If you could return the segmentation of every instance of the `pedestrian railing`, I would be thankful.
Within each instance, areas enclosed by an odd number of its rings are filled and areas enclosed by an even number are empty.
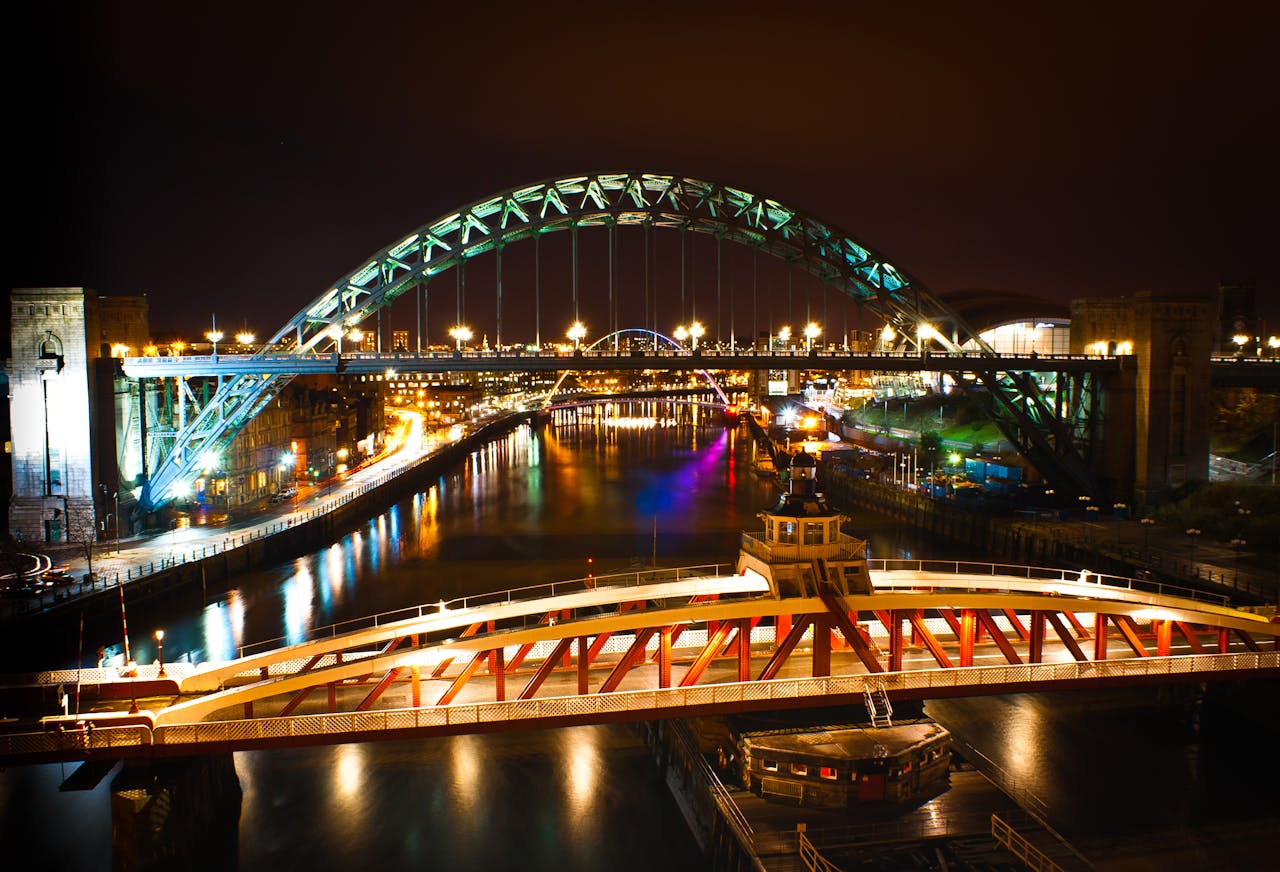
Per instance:
[[[141,715],[160,724],[152,729],[104,727],[93,730],[93,749],[147,746],[248,748],[328,737],[334,743],[356,740],[365,735],[441,730],[451,732],[481,731],[487,724],[535,722],[540,726],[610,720],[625,712],[635,715],[689,717],[708,710],[768,707],[770,702],[816,701],[833,696],[859,700],[867,689],[883,684],[888,693],[970,689],[1078,681],[1204,675],[1280,670],[1280,651],[1117,659],[1094,661],[926,669],[868,675],[864,674],[701,685],[533,699],[193,723],[164,724],[164,712]],[[68,746],[65,731],[0,734],[0,760],[74,752],[79,746]]]

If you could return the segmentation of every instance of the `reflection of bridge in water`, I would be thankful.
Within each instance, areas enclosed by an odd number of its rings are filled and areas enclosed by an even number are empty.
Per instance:
[[[755,573],[731,574],[723,567],[648,570],[424,605],[318,630],[293,645],[278,639],[242,650],[239,659],[223,663],[140,668],[137,678],[119,678],[113,669],[41,674],[36,683],[72,685],[78,679],[102,699],[115,699],[117,711],[44,719],[41,729],[0,736],[0,759],[6,763],[207,753],[775,709],[855,704],[882,688],[892,698],[923,698],[1280,675],[1280,623],[1229,606],[1223,598],[1119,578],[1028,567],[920,561],[869,561],[871,593],[843,594],[825,583],[803,596],[780,597]],[[142,697],[141,713],[127,713],[131,697]]]

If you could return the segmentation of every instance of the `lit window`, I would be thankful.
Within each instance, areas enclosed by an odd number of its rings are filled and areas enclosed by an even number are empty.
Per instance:
[[[777,761],[766,760],[762,760],[761,765],[763,770],[774,772],[778,771],[779,765]]]
[[[809,774],[809,768],[807,764],[803,763],[791,763],[791,772],[796,775],[805,776]]]
[[[820,767],[820,778],[828,780],[837,780],[837,773],[835,768],[831,767]]]

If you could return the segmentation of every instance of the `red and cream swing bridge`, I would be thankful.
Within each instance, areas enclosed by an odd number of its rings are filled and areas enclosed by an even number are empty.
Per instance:
[[[1224,597],[1088,572],[978,563],[864,559],[865,544],[840,532],[841,519],[814,490],[811,464],[793,463],[791,489],[764,517],[764,534],[744,534],[737,566],[656,569],[563,582],[414,607],[314,631],[300,644],[271,641],[243,648],[235,661],[141,667],[129,678],[110,668],[23,676],[21,683],[76,685],[94,702],[92,714],[48,718],[0,735],[0,763],[169,756],[674,717],[910,699],[1186,681],[1280,676],[1280,621],[1232,606]]]

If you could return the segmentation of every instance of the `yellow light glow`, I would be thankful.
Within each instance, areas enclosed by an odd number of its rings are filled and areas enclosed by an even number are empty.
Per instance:
[[[882,340],[885,342],[890,342],[897,336],[891,325],[886,324],[882,330],[880,335]]]
[[[1116,350],[1116,355],[1131,355],[1133,352],[1133,343],[1130,341],[1125,341],[1118,343]]]
[[[214,329],[206,332],[205,335],[209,341],[215,343],[221,340],[224,335],[222,331]]]
[[[175,340],[170,346],[172,354],[175,356],[180,356],[187,346],[187,344],[180,340]]]
[[[241,345],[248,345],[253,343],[256,337],[253,333],[245,331],[236,333],[235,338],[236,342]]]
[[[128,356],[131,349],[129,346],[120,343],[116,343],[111,345],[111,356],[117,358],[122,358]]]
[[[785,343],[791,338],[791,328],[788,326],[783,326],[778,330],[777,336],[779,340]]]
[[[1242,334],[1237,334],[1232,337],[1233,343],[1240,347],[1242,347],[1249,342],[1249,336]]]
[[[821,328],[814,322],[809,322],[804,329],[804,334],[807,339],[811,339],[815,338],[821,334]]]

